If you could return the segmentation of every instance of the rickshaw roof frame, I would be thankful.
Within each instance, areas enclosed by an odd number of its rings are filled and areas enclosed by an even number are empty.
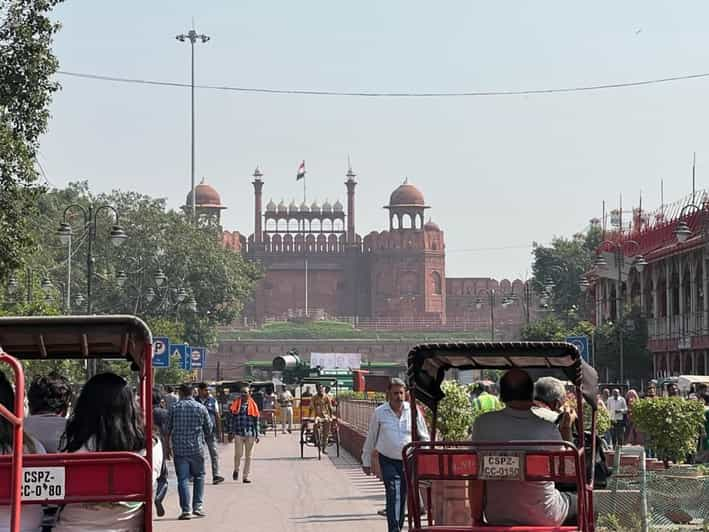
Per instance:
[[[581,389],[582,394],[593,410],[597,409],[596,398],[598,376],[596,371],[582,359],[578,350],[573,344],[562,342],[465,342],[461,343],[438,343],[420,344],[411,349],[408,356],[407,381],[410,388],[418,401],[433,409],[444,396],[440,386],[448,369],[470,370],[479,369],[495,369],[506,370],[515,367],[522,369],[544,370],[544,375],[565,377]],[[543,376],[539,372],[534,372],[533,377]]]
[[[32,360],[51,360],[99,358],[132,361],[142,370],[145,345],[152,344],[152,335],[146,323],[138,317],[130,315],[100,315],[96,316],[57,316],[25,317],[0,317],[0,348],[17,359]]]

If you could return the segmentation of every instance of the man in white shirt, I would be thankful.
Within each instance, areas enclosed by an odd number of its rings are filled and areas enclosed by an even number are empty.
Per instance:
[[[385,486],[386,500],[386,513],[388,525],[388,532],[399,532],[403,529],[406,504],[406,486],[403,469],[402,453],[404,446],[412,441],[411,428],[411,406],[405,399],[407,386],[401,379],[393,378],[390,383],[387,394],[388,401],[376,408],[372,416],[362,453],[362,467],[365,475],[371,475],[371,462],[373,450],[377,449],[382,477]],[[421,414],[417,418],[417,427],[420,440],[429,440],[428,430]]]
[[[620,392],[617,388],[612,390],[612,394],[607,403],[612,425],[611,431],[613,444],[615,447],[623,445],[625,429],[626,428],[625,417],[628,412],[627,404],[624,398],[620,396]]]

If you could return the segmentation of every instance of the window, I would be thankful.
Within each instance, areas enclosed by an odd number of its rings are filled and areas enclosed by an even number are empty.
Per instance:
[[[437,295],[441,295],[442,293],[442,280],[441,275],[437,272],[433,271],[431,275],[433,287],[433,293]]]

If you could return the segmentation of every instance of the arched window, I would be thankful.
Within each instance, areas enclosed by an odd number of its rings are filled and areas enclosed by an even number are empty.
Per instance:
[[[402,229],[409,229],[413,228],[413,224],[411,215],[407,213],[406,212],[403,216],[402,225]]]
[[[394,231],[395,230],[399,229],[399,219],[397,214],[393,214],[391,217],[391,227]]]
[[[433,288],[433,293],[437,295],[442,295],[442,280],[441,276],[438,272],[434,271],[431,275],[432,282]]]
[[[276,220],[270,218],[266,220],[266,230],[269,231],[274,231],[277,229],[277,225]]]

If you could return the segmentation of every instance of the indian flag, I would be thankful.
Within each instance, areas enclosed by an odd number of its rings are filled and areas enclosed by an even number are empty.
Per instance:
[[[300,164],[298,168],[296,180],[299,180],[305,177],[305,172],[306,174],[305,167],[305,161],[303,160]]]

